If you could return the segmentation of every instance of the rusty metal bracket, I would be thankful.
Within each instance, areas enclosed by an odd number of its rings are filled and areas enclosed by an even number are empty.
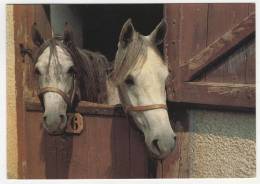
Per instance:
[[[23,63],[24,61],[24,59],[27,54],[31,60],[33,60],[32,51],[30,48],[25,48],[23,44],[21,43],[19,44],[20,52],[20,53],[23,58]]]
[[[68,116],[67,125],[65,132],[68,133],[75,134],[79,134],[83,131],[84,125],[84,123],[82,115],[79,113],[68,113],[67,116]]]

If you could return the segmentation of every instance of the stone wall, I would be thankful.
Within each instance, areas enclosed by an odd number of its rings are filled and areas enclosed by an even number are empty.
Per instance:
[[[253,113],[213,111],[209,110],[189,110],[189,117],[192,127],[192,131],[190,139],[190,159],[190,178],[204,177],[202,178],[209,177],[256,177],[256,123],[255,114]]]

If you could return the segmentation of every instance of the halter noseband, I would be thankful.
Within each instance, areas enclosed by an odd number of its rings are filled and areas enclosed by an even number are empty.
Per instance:
[[[69,109],[72,109],[73,105],[74,98],[76,93],[77,84],[77,80],[76,80],[75,76],[74,76],[72,89],[70,90],[68,94],[67,94],[63,91],[56,87],[50,87],[50,86],[42,88],[39,89],[38,94],[39,98],[42,99],[43,94],[48,93],[46,92],[51,92],[59,94],[63,99],[66,103],[68,105]]]

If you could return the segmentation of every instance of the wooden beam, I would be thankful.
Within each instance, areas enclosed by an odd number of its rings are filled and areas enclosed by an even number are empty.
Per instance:
[[[125,115],[125,114],[121,106],[119,105],[115,105],[101,104],[84,101],[80,101],[75,111],[85,115],[98,115],[111,116],[115,116],[124,117]],[[43,111],[43,109],[40,103],[39,99],[34,98],[30,98],[25,100],[26,111]]]
[[[248,108],[255,108],[255,84],[237,84],[223,83],[201,82],[184,82],[181,89],[182,93],[177,100],[173,98],[168,99],[173,102],[178,102],[191,103],[208,105],[219,106],[235,107]]]
[[[238,24],[215,41],[188,61],[185,65],[181,66],[181,70],[184,75],[183,76],[183,80],[186,81],[190,81],[193,79],[203,71],[209,66],[215,63],[217,58],[221,57],[224,54],[229,51],[239,43],[249,36],[255,32],[255,13],[252,13]]]

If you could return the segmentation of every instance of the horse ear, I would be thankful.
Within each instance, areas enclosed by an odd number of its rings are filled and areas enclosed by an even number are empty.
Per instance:
[[[125,47],[133,40],[133,36],[135,31],[133,26],[132,21],[131,19],[128,19],[124,24],[121,31],[119,39],[119,42],[123,45],[121,46]]]
[[[65,22],[64,33],[64,43],[66,44],[74,42],[73,41],[73,34],[72,30],[70,26],[67,22]]]
[[[32,40],[35,45],[39,47],[43,44],[44,40],[41,35],[37,28],[37,24],[35,21],[31,29],[31,32]]]
[[[161,21],[152,32],[149,36],[151,41],[157,45],[161,44],[164,40],[167,30],[167,25],[165,20],[163,18]]]

